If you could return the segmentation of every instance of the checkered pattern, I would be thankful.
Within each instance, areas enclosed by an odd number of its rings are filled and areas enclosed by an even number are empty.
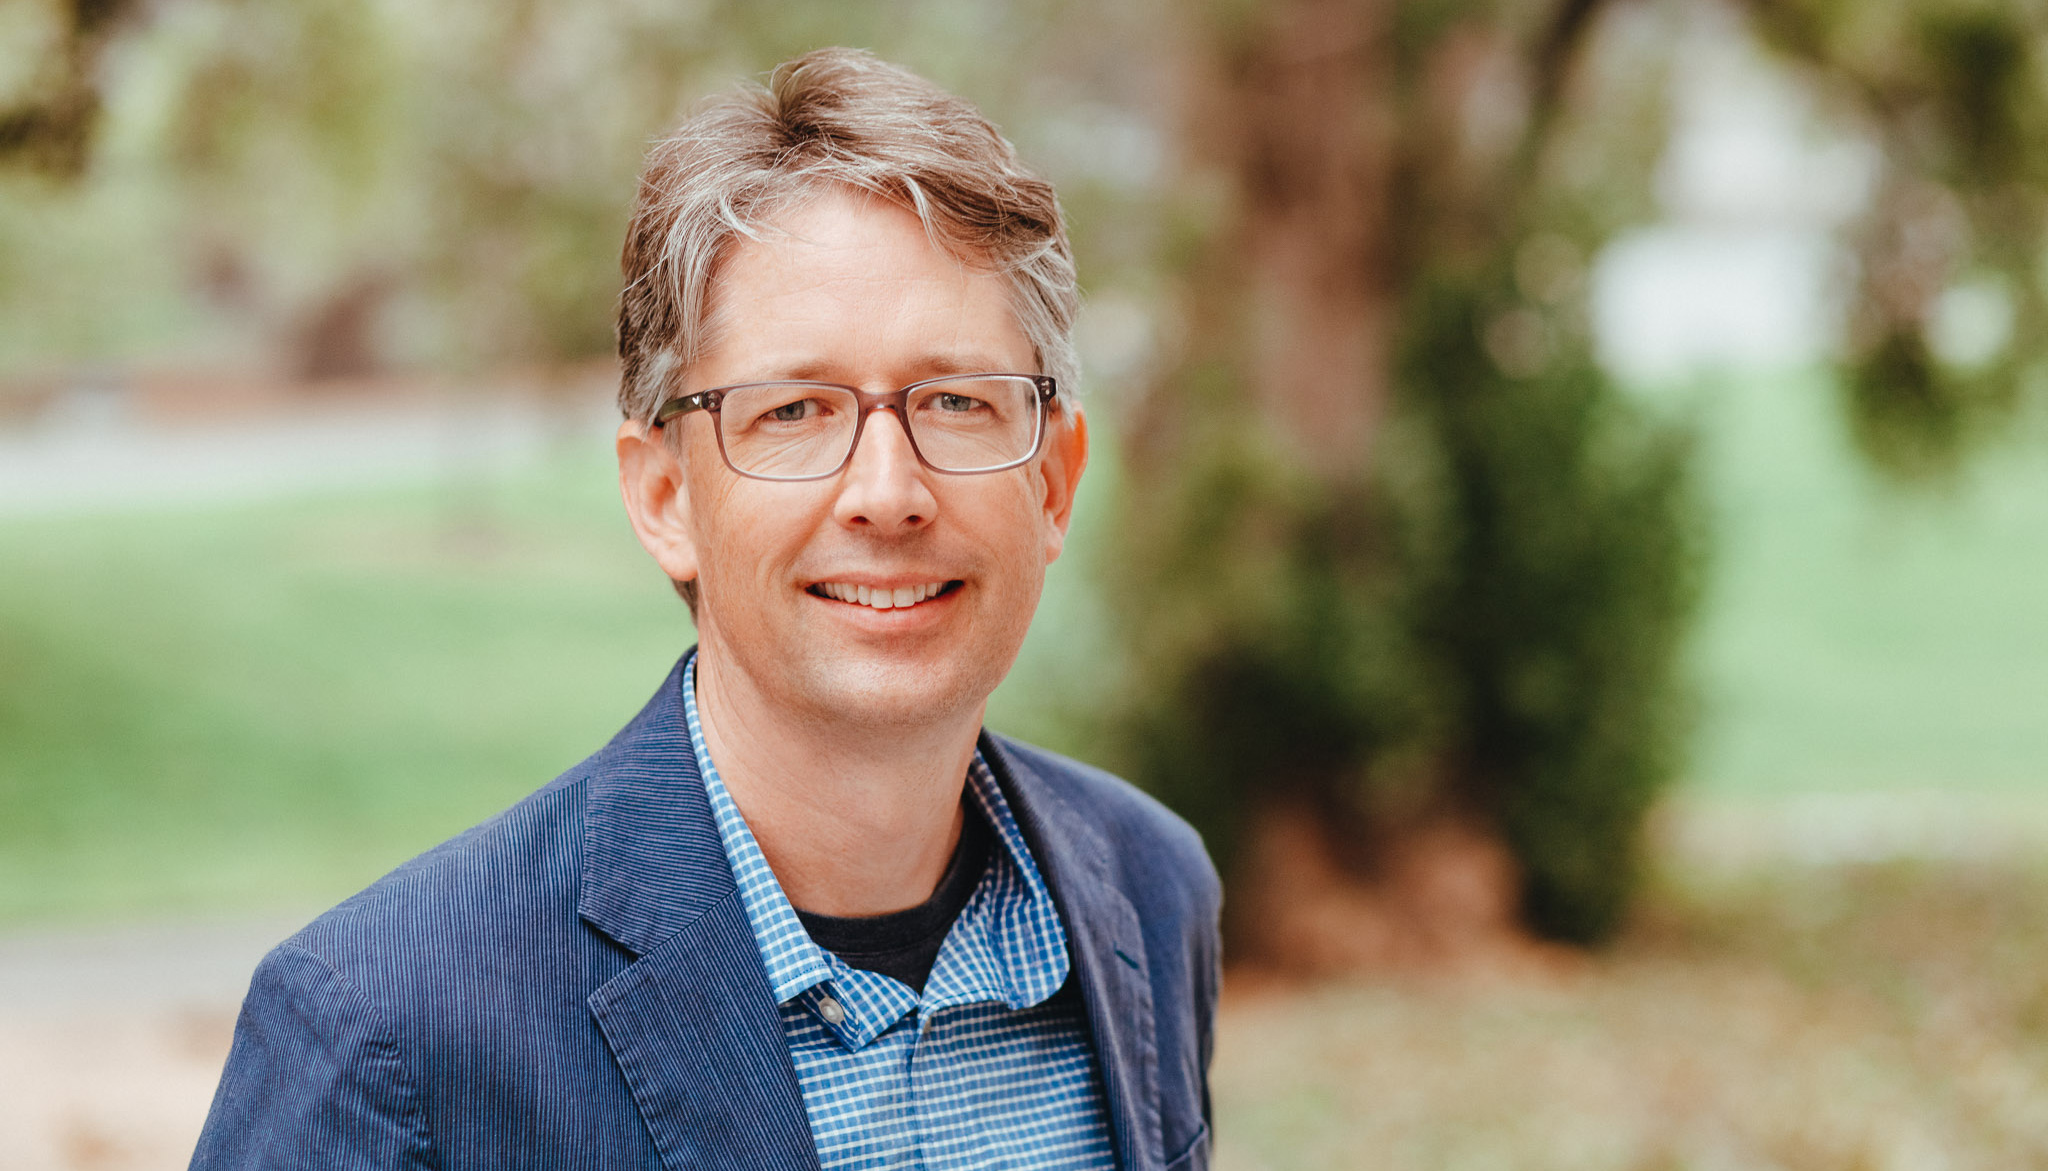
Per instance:
[[[821,1164],[825,1171],[858,1168],[1113,1168],[1115,1164],[1103,1090],[1079,999],[1053,997],[1069,975],[1068,943],[1054,904],[993,775],[977,752],[966,783],[1001,845],[942,946],[921,997],[892,977],[852,968],[809,938],[724,785],[706,748],[694,698],[694,657],[681,681],[687,726],[716,822],[778,1003]]]

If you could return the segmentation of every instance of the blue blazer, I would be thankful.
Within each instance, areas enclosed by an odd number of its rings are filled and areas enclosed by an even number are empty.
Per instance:
[[[782,1026],[683,726],[679,669],[607,747],[503,814],[414,859],[320,918],[272,952],[256,970],[219,1088],[193,1160],[193,1168],[733,1168],[817,1169],[818,1162]],[[1012,806],[1068,928],[1073,974],[1091,1025],[1122,1168],[1145,1171],[1206,1167],[1209,1149],[1207,1074],[1218,985],[1218,881],[1196,834],[1158,803],[1108,773],[986,733],[980,746]]]

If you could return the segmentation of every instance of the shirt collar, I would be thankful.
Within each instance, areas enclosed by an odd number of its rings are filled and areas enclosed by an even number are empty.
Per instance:
[[[810,939],[725,786],[707,748],[695,698],[695,653],[685,665],[681,690],[690,740],[717,827],[777,1003],[800,1002],[849,1049],[862,1048],[913,1009],[923,1016],[958,1005],[996,1001],[1016,1011],[1045,1001],[1064,984],[1069,968],[1067,941],[1054,902],[996,779],[978,749],[970,765],[965,785],[1001,846],[943,944],[921,997],[896,979],[851,967]]]

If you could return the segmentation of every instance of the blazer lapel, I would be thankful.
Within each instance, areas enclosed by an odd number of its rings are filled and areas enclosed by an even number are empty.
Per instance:
[[[636,956],[633,963],[590,995],[587,1002],[633,1095],[666,1169],[730,1167],[740,1151],[748,1167],[817,1171],[819,1164],[779,1014],[705,794],[683,721],[679,665],[641,714],[593,762],[586,813],[579,910],[585,921]]]
[[[736,896],[700,918],[591,995],[589,1003],[639,1106],[664,1165],[672,1171],[742,1165],[786,1171],[817,1171],[819,1164],[779,1016],[760,964],[752,929]]]
[[[1119,1165],[1127,1171],[1153,1171],[1163,1165],[1154,1011],[1149,966],[1137,912],[1116,881],[1109,844],[1099,829],[1036,773],[985,732],[980,747],[1002,786],[1057,904],[1067,932],[1074,979],[1078,980],[1093,1034],[1115,1132]]]

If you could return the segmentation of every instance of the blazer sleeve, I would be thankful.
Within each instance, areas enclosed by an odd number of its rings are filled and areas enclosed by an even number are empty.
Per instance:
[[[1210,912],[1202,926],[1197,939],[1194,979],[1198,997],[1198,1059],[1200,1064],[1201,1104],[1205,1125],[1214,1126],[1209,1079],[1214,1054],[1215,1028],[1222,974],[1219,901],[1211,904]]]
[[[193,1171],[254,1171],[259,1168],[392,1169],[429,1166],[431,1158],[417,1096],[393,1034],[365,994],[314,953],[289,943],[274,950],[258,967],[238,1020],[230,1054],[191,1164]]]

